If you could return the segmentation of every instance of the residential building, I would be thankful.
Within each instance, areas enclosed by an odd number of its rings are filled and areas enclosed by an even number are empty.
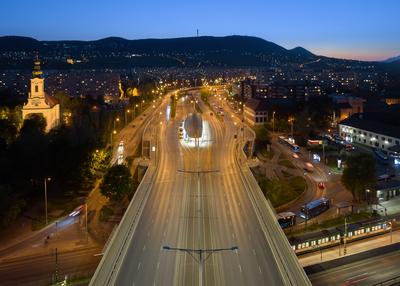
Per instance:
[[[251,126],[261,125],[268,121],[268,115],[267,102],[268,101],[251,98],[246,101],[244,108],[244,118],[245,122],[249,124]]]
[[[339,134],[348,142],[355,142],[367,146],[379,149],[386,152],[389,152],[397,147],[395,146],[400,146],[400,127],[396,126],[389,125],[372,119],[368,119],[364,118],[362,114],[357,114],[343,120],[338,124],[339,130]]]
[[[354,114],[359,114],[364,112],[364,103],[367,101],[362,98],[346,95],[330,94],[329,97],[331,98],[335,105],[336,114],[336,118],[337,122],[339,122],[347,118],[348,118]]]

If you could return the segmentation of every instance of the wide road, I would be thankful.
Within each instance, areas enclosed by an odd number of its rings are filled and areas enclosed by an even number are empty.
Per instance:
[[[363,260],[318,273],[310,276],[310,279],[313,285],[317,286],[319,285],[323,286],[344,285],[375,285],[392,278],[399,277],[400,251],[396,251],[384,255]],[[399,285],[400,279],[395,284],[384,284],[387,285]]]
[[[78,250],[64,251],[58,253],[58,262],[56,265],[55,249],[49,249],[41,254],[7,259],[3,259],[0,265],[0,285],[4,286],[21,285],[48,285],[54,281],[56,271],[60,280],[72,273],[81,277],[85,277],[92,274],[94,269],[99,263],[101,256],[97,255],[101,252],[101,248],[97,247],[83,247]]]
[[[160,141],[159,148],[158,168],[149,190],[150,194],[137,228],[127,250],[121,267],[117,275],[116,285],[198,285],[198,263],[188,254],[162,250],[163,245],[184,248],[214,248],[239,246],[238,252],[226,252],[213,254],[205,263],[204,276],[204,285],[284,285],[271,250],[260,227],[258,220],[239,173],[239,168],[235,162],[236,142],[234,138],[236,127],[228,117],[223,125],[215,116],[210,116],[208,111],[203,113],[203,119],[207,121],[205,131],[208,135],[200,143],[200,151],[178,139],[178,128],[180,120],[183,120],[193,107],[190,103],[179,101],[177,111],[177,118],[168,122],[164,122],[157,133]]]

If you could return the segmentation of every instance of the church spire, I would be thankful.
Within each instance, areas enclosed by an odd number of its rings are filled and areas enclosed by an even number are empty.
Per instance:
[[[41,63],[39,57],[37,56],[34,62],[34,68],[32,72],[33,79],[34,78],[41,78],[42,76],[42,72],[40,66]]]

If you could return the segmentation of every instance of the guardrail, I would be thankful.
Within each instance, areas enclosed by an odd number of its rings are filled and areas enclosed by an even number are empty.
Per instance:
[[[140,219],[141,215],[146,204],[149,196],[154,180],[153,181],[156,169],[156,165],[150,165],[146,171],[144,176],[137,189],[117,229],[111,239],[109,245],[106,250],[90,282],[89,286],[110,285],[114,285],[120,268],[126,255],[129,244],[134,234]],[[143,134],[149,125],[149,122],[144,129]]]
[[[400,283],[400,276],[397,276],[379,283],[375,284],[372,285],[374,286],[384,286],[399,285]]]
[[[256,180],[252,174],[246,163],[247,158],[242,148],[238,143],[237,148],[237,152],[235,158],[236,163],[240,170],[239,174],[252,204],[264,235],[274,257],[277,266],[280,271],[282,279],[286,285],[311,285],[309,280],[303,269],[300,265],[297,258],[288,241],[284,233],[275,218],[275,213],[270,203],[264,196]],[[240,164],[243,160],[244,164]]]

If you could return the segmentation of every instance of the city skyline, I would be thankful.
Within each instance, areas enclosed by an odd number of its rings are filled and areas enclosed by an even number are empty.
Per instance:
[[[395,14],[400,4],[395,1],[386,1],[385,6],[376,1],[368,3],[358,0],[348,3],[342,0],[325,2],[323,6],[317,6],[314,1],[308,0],[297,6],[292,0],[281,3],[265,3],[261,1],[253,1],[247,4],[248,10],[240,5],[225,1],[214,3],[205,0],[197,4],[174,1],[167,4],[157,1],[137,4],[122,0],[112,4],[102,1],[89,1],[82,3],[74,0],[67,5],[46,0],[40,5],[21,9],[23,2],[20,0],[4,4],[5,15],[0,20],[0,35],[15,35],[32,37],[41,40],[93,40],[111,36],[116,36],[128,39],[188,37],[195,36],[198,28],[201,36],[247,35],[259,37],[290,49],[300,45],[318,55],[363,60],[382,60],[400,55],[400,41],[396,35],[396,28],[400,23]]]

